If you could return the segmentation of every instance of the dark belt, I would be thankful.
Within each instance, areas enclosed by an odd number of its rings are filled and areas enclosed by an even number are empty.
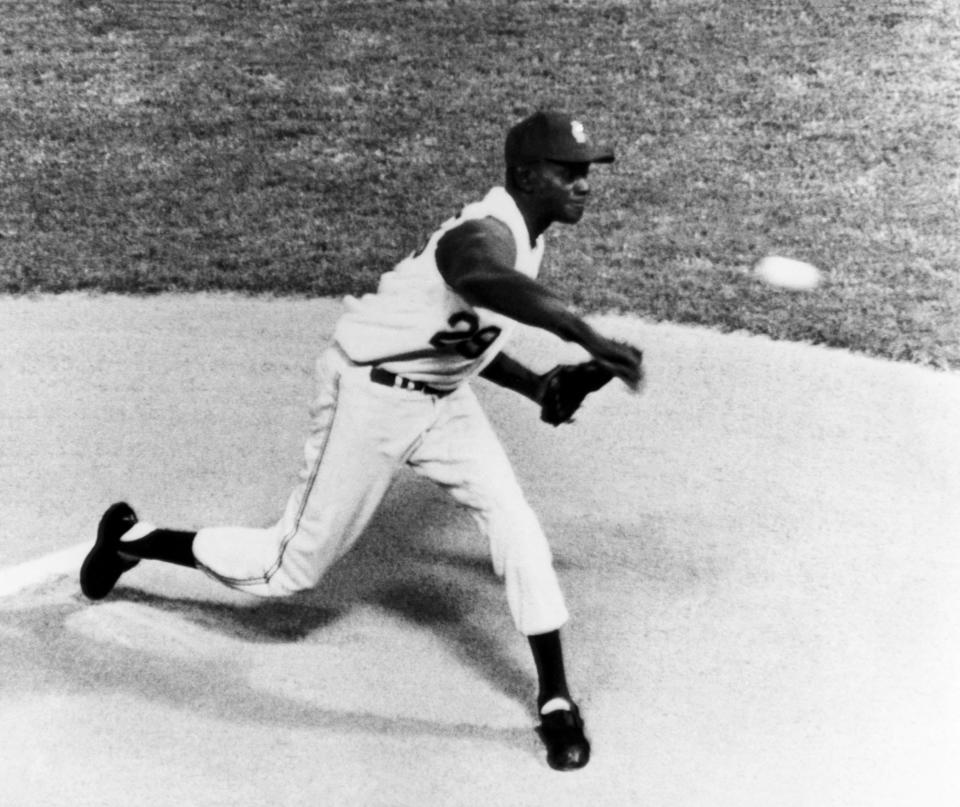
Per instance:
[[[434,396],[443,397],[448,395],[454,390],[442,390],[431,386],[423,382],[408,379],[385,370],[380,367],[375,366],[371,368],[370,377],[373,382],[390,387],[398,387],[404,389],[417,391]]]

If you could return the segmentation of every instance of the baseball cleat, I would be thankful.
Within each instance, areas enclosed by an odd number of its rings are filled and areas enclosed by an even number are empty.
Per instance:
[[[136,515],[130,506],[123,502],[118,502],[107,509],[100,520],[96,542],[84,560],[80,572],[80,586],[84,595],[93,600],[102,599],[110,593],[121,575],[138,564],[139,560],[122,558],[118,550],[120,539],[138,520]]]
[[[584,724],[576,705],[568,700],[564,707],[541,715],[541,723],[538,732],[547,749],[547,761],[551,768],[562,771],[576,770],[584,767],[590,760],[590,745],[583,732]]]

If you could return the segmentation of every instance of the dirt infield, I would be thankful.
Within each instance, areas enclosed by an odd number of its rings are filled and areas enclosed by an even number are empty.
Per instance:
[[[112,597],[93,605],[79,596],[71,547],[90,541],[102,508],[123,497],[151,521],[178,526],[224,523],[266,524],[275,518],[298,469],[315,357],[330,334],[340,304],[322,300],[277,301],[224,296],[0,298],[0,575],[11,592],[0,600],[0,747],[4,805],[363,805],[663,805],[673,807],[956,805],[960,729],[960,378],[805,345],[602,317],[597,326],[643,345],[651,377],[642,397],[611,386],[592,399],[574,425],[554,430],[539,423],[534,408],[480,381],[476,386],[553,541],[573,620],[566,629],[571,677],[594,743],[594,761],[578,774],[552,773],[533,730],[534,671],[472,523],[437,490],[411,476],[400,477],[366,536],[316,591],[283,601],[259,601],[221,588],[200,574],[146,562],[126,576]],[[577,353],[550,339],[524,331],[515,352],[538,367]]]

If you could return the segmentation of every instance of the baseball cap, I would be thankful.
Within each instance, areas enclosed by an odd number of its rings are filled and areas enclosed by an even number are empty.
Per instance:
[[[583,124],[562,111],[537,111],[512,127],[507,134],[505,144],[505,159],[508,166],[524,165],[544,160],[575,163],[609,163],[615,161],[612,147],[593,144]]]

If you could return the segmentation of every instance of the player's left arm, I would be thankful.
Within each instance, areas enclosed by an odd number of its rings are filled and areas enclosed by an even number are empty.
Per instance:
[[[531,370],[515,359],[504,353],[500,353],[480,372],[480,376],[498,385],[518,393],[537,403],[541,403],[543,395],[544,376]]]
[[[480,376],[521,394],[539,404],[541,420],[555,426],[571,421],[587,396],[603,387],[615,376],[595,360],[573,364],[561,364],[542,374],[537,374],[508,355],[501,353],[481,371]]]

